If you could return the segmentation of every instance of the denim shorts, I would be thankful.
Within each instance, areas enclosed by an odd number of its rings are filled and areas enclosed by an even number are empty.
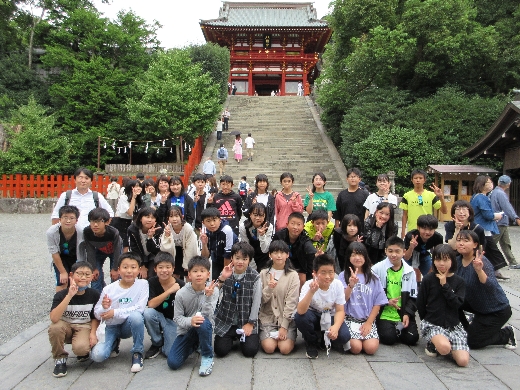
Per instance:
[[[52,264],[55,272],[56,282],[56,286],[61,286],[64,285],[60,283],[60,273],[58,269],[54,263]],[[67,264],[63,263],[63,265],[67,272],[67,274],[70,274],[72,266]]]

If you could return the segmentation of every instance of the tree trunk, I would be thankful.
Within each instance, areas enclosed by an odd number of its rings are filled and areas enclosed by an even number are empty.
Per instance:
[[[35,19],[33,15],[33,22],[30,34],[28,52],[28,68],[31,69],[32,67],[32,62],[33,46],[33,42],[35,29],[36,27],[43,18],[46,10],[45,8],[42,8],[42,12],[40,17]]]

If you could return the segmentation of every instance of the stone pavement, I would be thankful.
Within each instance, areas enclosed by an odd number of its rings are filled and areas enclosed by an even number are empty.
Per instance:
[[[417,346],[411,347],[402,345],[382,346],[374,356],[342,354],[332,351],[329,358],[322,350],[317,360],[306,359],[303,340],[299,336],[296,350],[284,358],[279,354],[268,355],[260,351],[254,359],[244,358],[236,347],[227,358],[216,358],[213,373],[208,377],[199,377],[198,372],[200,361],[199,354],[194,353],[179,371],[171,371],[167,366],[165,357],[161,355],[152,360],[145,360],[144,370],[136,374],[130,372],[130,357],[131,339],[122,340],[120,355],[103,363],[84,362],[79,364],[71,352],[68,362],[68,376],[57,379],[51,375],[54,363],[51,357],[47,333],[48,321],[41,321],[0,347],[0,389],[12,389],[156,389],[237,389],[302,390],[342,388],[367,389],[478,389],[520,389],[520,348],[514,351],[506,350],[501,345],[472,351],[469,367],[460,368],[448,357],[431,358],[424,354],[425,343],[421,338]],[[520,292],[504,287],[513,308],[513,315],[509,323],[520,330]],[[145,336],[145,350],[150,346],[149,336]]]

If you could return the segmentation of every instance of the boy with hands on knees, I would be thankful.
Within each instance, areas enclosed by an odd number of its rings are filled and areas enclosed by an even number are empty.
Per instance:
[[[148,301],[149,291],[148,281],[141,279],[137,279],[141,262],[140,256],[133,252],[126,252],[119,257],[118,271],[121,279],[112,283],[104,288],[98,302],[95,307],[94,312],[97,319],[106,321],[105,341],[96,345],[92,350],[91,357],[96,362],[101,362],[107,359],[114,351],[116,357],[119,352],[119,339],[133,337],[131,372],[138,372],[143,369],[144,337],[144,321],[143,314]]]
[[[350,339],[350,334],[344,321],[345,317],[344,306],[346,301],[343,287],[341,282],[335,278],[334,259],[328,255],[322,254],[315,257],[313,264],[313,279],[306,282],[302,288],[294,319],[298,329],[302,334],[306,344],[306,356],[311,359],[318,357],[318,348],[322,331],[325,332],[325,344],[329,340],[336,341],[342,345],[347,344]]]
[[[52,349],[52,355],[55,360],[54,377],[62,377],[68,374],[66,365],[68,354],[64,348],[64,343],[72,343],[72,351],[76,354],[78,362],[88,361],[90,349],[97,343],[96,332],[99,322],[94,315],[94,307],[98,300],[100,293],[88,286],[92,279],[93,269],[89,263],[84,261],[73,264],[69,276],[69,288],[55,293],[50,314],[51,323],[48,330],[49,338]]]
[[[217,281],[222,291],[222,296],[217,310],[215,314],[215,338],[214,345],[216,354],[222,357],[227,355],[233,347],[233,341],[240,336],[240,347],[245,357],[254,357],[259,350],[258,317],[262,295],[262,282],[257,271],[248,266],[254,254],[253,246],[245,242],[240,242],[233,245],[231,252],[231,263],[224,268]]]
[[[387,345],[394,345],[399,339],[403,344],[410,345],[415,345],[419,338],[417,326],[415,319],[417,291],[417,286],[414,269],[402,260],[404,252],[404,241],[400,238],[395,236],[389,238],[386,243],[386,252],[387,258],[372,267],[372,272],[378,276],[384,289],[388,299],[388,305],[383,306],[376,321],[380,342]]]
[[[207,376],[211,374],[213,366],[213,356],[212,339],[214,324],[214,313],[219,295],[217,284],[213,281],[207,286],[207,281],[210,275],[210,269],[211,265],[208,259],[200,256],[195,256],[188,262],[188,270],[189,282],[177,292],[174,309],[174,320],[177,325],[177,336],[168,354],[167,361],[168,366],[174,370],[179,369],[190,355],[200,347],[201,357],[201,363],[198,375]]]
[[[145,353],[145,359],[150,359],[155,358],[161,351],[164,355],[168,354],[177,334],[177,328],[176,324],[173,320],[174,314],[174,304],[176,293],[186,283],[174,276],[175,259],[172,254],[165,252],[159,252],[154,259],[156,276],[152,277],[148,280],[149,286],[149,295],[148,306],[144,312],[144,323],[152,342],[150,349]]]

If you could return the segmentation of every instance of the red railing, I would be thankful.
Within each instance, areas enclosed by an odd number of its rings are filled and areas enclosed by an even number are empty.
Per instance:
[[[16,174],[12,175],[3,175],[0,179],[0,198],[57,198],[64,192],[75,187],[74,177],[66,175],[29,175]],[[182,179],[185,186],[188,185],[189,179],[193,171],[200,162],[202,157],[202,137],[196,139],[184,171],[184,175]],[[92,184],[91,189],[99,192],[105,195],[108,184],[110,184],[110,175],[95,175]],[[118,184],[122,184],[123,176],[118,176]],[[151,177],[156,180],[155,176]]]

